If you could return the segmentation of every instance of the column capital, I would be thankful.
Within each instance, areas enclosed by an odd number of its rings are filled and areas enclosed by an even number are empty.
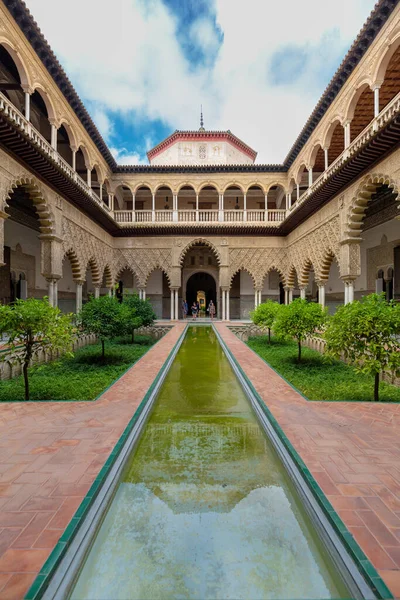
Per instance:
[[[354,283],[354,282],[357,278],[358,277],[346,276],[342,276],[340,277],[345,284],[350,284]]]
[[[84,280],[74,280],[75,284],[78,286],[83,286],[85,282]]]

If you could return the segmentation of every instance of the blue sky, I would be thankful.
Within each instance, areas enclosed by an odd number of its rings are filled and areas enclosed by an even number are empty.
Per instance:
[[[229,129],[258,152],[257,162],[276,163],[282,161],[374,5],[374,0],[277,0],[157,0],[48,0],[26,0],[27,5],[65,69],[118,162],[122,164],[147,163],[146,152],[176,129],[198,129],[200,104],[203,104],[205,127],[211,129]]]

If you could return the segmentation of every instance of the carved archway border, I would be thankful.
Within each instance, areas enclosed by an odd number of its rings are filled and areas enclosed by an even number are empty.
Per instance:
[[[23,175],[17,177],[8,184],[8,188],[2,200],[3,210],[4,210],[9,206],[6,201],[10,200],[12,193],[19,187],[25,188],[28,192],[37,212],[41,233],[46,234],[54,234],[55,230],[55,220],[48,201],[44,192],[39,182],[34,178]]]
[[[362,226],[367,206],[370,201],[372,196],[381,185],[387,185],[393,192],[395,196],[394,202],[399,199],[399,188],[395,181],[390,176],[379,173],[373,173],[366,176],[360,184],[347,209],[347,217],[346,221],[347,229],[346,233],[349,238],[356,238],[360,237],[362,230]]]
[[[182,251],[181,251],[178,263],[182,268],[184,260],[186,255],[190,250],[192,248],[198,244],[203,244],[210,248],[217,260],[218,265],[222,264],[221,263],[221,257],[219,252],[216,246],[212,242],[205,238],[196,238],[188,243]]]

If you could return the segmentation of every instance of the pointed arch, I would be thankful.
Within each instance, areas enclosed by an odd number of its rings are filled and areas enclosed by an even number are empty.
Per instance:
[[[2,200],[3,208],[8,208],[7,200],[9,200],[14,190],[18,187],[23,187],[28,193],[35,207],[38,217],[40,229],[40,232],[44,234],[50,234],[55,232],[55,219],[45,195],[39,183],[35,178],[23,176],[20,176],[11,182]]]
[[[338,267],[340,270],[340,264],[333,250],[329,249],[325,251],[325,252],[322,258],[319,270],[318,277],[319,281],[328,281],[329,277],[330,269],[333,262],[336,261]]]
[[[354,238],[360,237],[362,229],[366,208],[372,197],[380,186],[387,185],[393,192],[395,203],[399,198],[399,188],[395,181],[388,175],[377,173],[373,173],[365,177],[360,184],[348,208],[347,219],[347,236]]]
[[[71,268],[74,281],[82,281],[83,279],[81,264],[77,254],[75,250],[71,246],[64,254],[63,263],[67,257],[71,265]]]
[[[86,273],[89,268],[91,271],[93,284],[95,287],[100,286],[101,282],[101,275],[98,263],[94,257],[90,257],[87,263],[85,272],[85,276],[86,278]]]
[[[303,286],[307,286],[309,282],[309,277],[310,273],[313,269],[314,275],[317,276],[317,271],[312,260],[309,257],[304,263],[301,269],[299,283],[299,285]]]
[[[171,280],[170,275],[166,269],[162,266],[160,264],[156,264],[151,267],[151,269],[146,273],[145,278],[145,287],[147,284],[148,280],[150,276],[154,271],[159,270],[166,276],[169,286],[171,286]]]
[[[107,264],[106,264],[103,270],[102,280],[101,282],[102,284],[104,280],[105,282],[105,286],[110,289],[113,285],[113,280],[111,267]]]
[[[243,265],[242,265],[238,267],[233,271],[232,272],[230,276],[230,280],[229,284],[231,288],[232,282],[235,276],[242,271],[245,271],[251,278],[252,279],[254,288],[256,289],[257,285],[256,284],[256,278],[255,276],[249,268]]]
[[[205,238],[196,238],[187,244],[181,252],[179,259],[179,266],[183,266],[184,259],[189,250],[193,247],[197,245],[204,245],[211,249],[217,260],[218,264],[222,261],[218,250],[214,244],[210,241]]]
[[[286,283],[288,287],[293,288],[295,287],[296,281],[297,279],[297,283],[299,283],[299,279],[297,271],[294,265],[291,265],[289,269],[287,278],[286,279]]]
[[[121,276],[124,271],[129,271],[132,275],[134,280],[134,284],[136,281],[138,287],[142,286],[141,285],[140,279],[137,273],[132,266],[127,263],[126,263],[119,268],[115,276],[115,283],[116,283],[120,280]]]
[[[269,266],[267,270],[261,276],[260,280],[260,284],[261,290],[264,286],[264,283],[266,278],[269,274],[270,272],[274,270],[279,273],[280,277],[282,281],[283,285],[286,285],[286,278],[281,267],[279,267],[274,264],[270,266]]]

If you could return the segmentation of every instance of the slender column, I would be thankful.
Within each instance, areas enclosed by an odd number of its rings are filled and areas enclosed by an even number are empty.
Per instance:
[[[175,320],[179,320],[179,312],[178,303],[178,289],[176,289],[175,292],[175,311],[174,309],[175,315]]]
[[[90,188],[91,186],[91,171],[87,166],[87,184]]]
[[[76,170],[76,150],[72,150],[72,168],[75,172]]]
[[[196,221],[199,221],[199,196],[200,195],[196,194]]]
[[[246,221],[247,221],[247,196],[248,195],[244,194],[244,209],[243,220]]]
[[[76,282],[76,313],[78,313],[82,308],[82,294],[83,282]]]
[[[306,288],[305,286],[301,286],[300,289],[300,298],[305,300],[306,298]]]
[[[108,195],[109,201],[109,207],[111,211],[114,211],[114,195],[113,193],[109,193]]]
[[[226,294],[225,290],[222,290],[222,321],[225,321],[226,319]]]
[[[173,220],[174,222],[178,222],[178,196],[175,194],[173,194]]]
[[[153,192],[152,197],[152,220],[154,223],[155,219],[155,195]]]
[[[146,288],[142,289],[142,299],[145,300],[146,300],[146,289],[144,289]]]
[[[296,186],[297,190],[297,200],[299,200],[300,196],[300,186],[298,182]]]
[[[349,146],[351,141],[350,121],[346,121],[344,124],[344,144],[346,150]]]
[[[352,280],[348,282],[348,302],[350,303],[354,301],[354,281]]]
[[[255,310],[258,306],[258,290],[255,290]]]
[[[99,186],[99,198],[102,202],[102,183],[100,183]]]
[[[262,290],[259,290],[259,306],[262,302]]]
[[[268,193],[266,193],[265,196],[265,211],[269,210],[268,209]]]
[[[97,285],[94,289],[94,298],[96,299],[100,297],[100,287],[98,286]]]
[[[51,124],[51,145],[54,150],[57,150],[57,129],[55,125],[53,124]]]
[[[288,291],[288,303],[290,304],[293,300],[293,288],[289,288]]]
[[[285,305],[289,304],[289,289],[288,287],[284,287],[285,297]]]
[[[171,293],[170,310],[170,318],[172,322],[174,319],[174,291],[175,290],[171,289]]]
[[[328,154],[328,148],[325,148],[324,151],[324,166],[325,170],[327,170],[329,165]]]
[[[109,288],[108,292],[108,296],[111,297],[112,297],[113,293],[112,295],[112,288]]]
[[[53,305],[54,307],[58,307],[58,279],[54,279],[56,280],[53,280]]]
[[[319,303],[322,307],[323,309],[325,306],[325,283],[322,283],[322,282],[318,284],[318,293]]]
[[[289,210],[290,206],[290,195],[288,192],[286,195],[286,210]]]
[[[313,171],[311,166],[308,170],[308,187],[311,187],[313,183]]]
[[[220,204],[219,217],[219,221],[224,221],[224,195],[222,194],[220,194]]]
[[[50,279],[47,279],[48,287],[48,301],[50,305],[50,306],[54,306],[54,281],[52,278],[48,278]]]
[[[228,289],[226,292],[226,320],[229,321],[230,321],[230,292]]]
[[[380,86],[375,86],[373,90],[374,92],[374,117],[376,117],[378,116],[380,111],[379,100],[379,96]]]
[[[26,120],[30,121],[30,93],[25,91],[25,116]]]

